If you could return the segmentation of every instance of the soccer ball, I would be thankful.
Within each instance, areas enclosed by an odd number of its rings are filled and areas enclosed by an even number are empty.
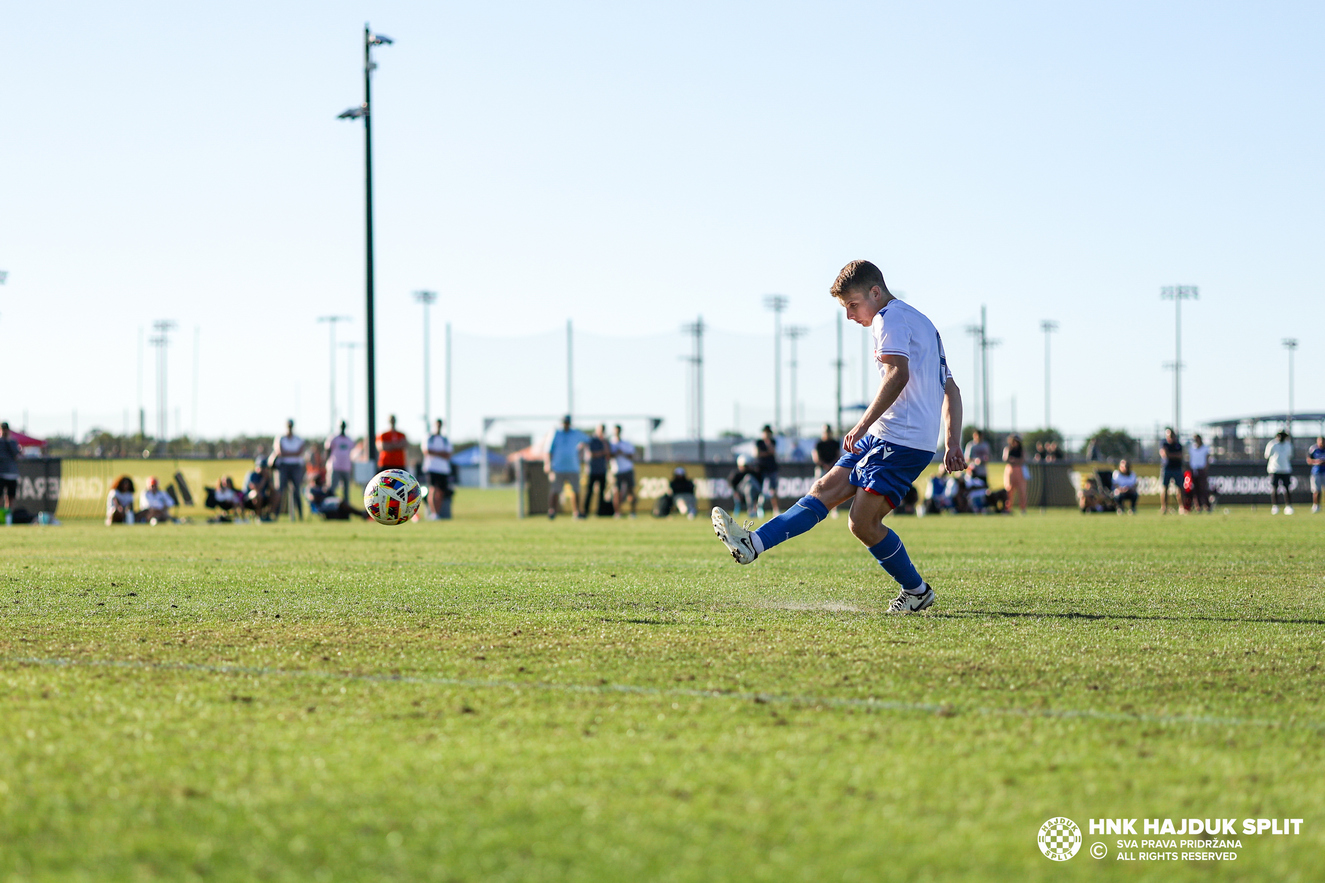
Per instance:
[[[389,469],[379,473],[370,480],[364,491],[364,504],[367,512],[376,522],[387,525],[398,525],[412,518],[419,508],[422,501],[422,492],[419,484],[413,475],[403,469]]]

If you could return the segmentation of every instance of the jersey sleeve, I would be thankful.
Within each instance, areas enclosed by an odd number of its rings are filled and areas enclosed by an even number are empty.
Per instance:
[[[889,322],[886,309],[879,313],[872,329],[875,345],[875,356],[876,360],[885,355],[894,355],[909,356],[913,330],[901,315],[895,315]]]
[[[940,385],[946,389],[947,382],[953,378],[953,376],[946,359],[946,354],[940,333],[935,332],[940,368]]]

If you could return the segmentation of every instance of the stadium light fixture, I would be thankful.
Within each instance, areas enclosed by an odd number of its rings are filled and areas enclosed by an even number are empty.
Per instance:
[[[414,300],[423,305],[423,328],[424,406],[423,415],[425,440],[431,436],[430,404],[430,338],[429,319],[430,307],[437,301],[437,293],[432,291],[418,290],[413,293]]]
[[[342,112],[337,118],[351,120],[362,119],[364,123],[365,141],[366,313],[367,407],[367,451],[370,460],[375,462],[377,456],[375,422],[375,338],[372,182],[371,124],[371,73],[377,68],[372,56],[372,47],[393,44],[393,39],[380,34],[374,34],[366,22],[364,29],[364,99],[361,105]]]
[[[1286,430],[1291,437],[1294,414],[1294,354],[1299,345],[1298,338],[1286,338],[1282,340],[1283,347],[1288,351],[1289,363],[1288,407],[1286,423]]]
[[[782,334],[781,323],[781,315],[787,308],[789,304],[789,297],[779,294],[769,294],[764,297],[764,306],[774,313],[774,359],[775,363],[774,382],[774,391],[775,397],[773,426],[776,432],[781,432],[781,366],[780,347]]]

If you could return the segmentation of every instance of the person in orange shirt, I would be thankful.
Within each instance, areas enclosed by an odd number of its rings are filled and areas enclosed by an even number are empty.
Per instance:
[[[377,439],[379,452],[378,457],[378,469],[406,468],[406,457],[407,443],[405,434],[396,429],[396,417],[392,414],[389,418],[389,428],[378,435]]]

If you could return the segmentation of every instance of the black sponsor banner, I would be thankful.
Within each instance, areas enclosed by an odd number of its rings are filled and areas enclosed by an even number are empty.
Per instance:
[[[1209,483],[1214,505],[1245,505],[1249,504],[1270,505],[1271,476],[1266,470],[1265,463],[1240,463],[1226,464],[1214,463],[1209,468]],[[1289,483],[1290,502],[1307,505],[1310,500],[1309,467],[1303,465],[1295,467]]]
[[[18,496],[14,508],[27,510],[31,516],[43,511],[54,513],[59,499],[61,471],[61,460],[57,458],[24,458],[18,460],[19,471]]]

